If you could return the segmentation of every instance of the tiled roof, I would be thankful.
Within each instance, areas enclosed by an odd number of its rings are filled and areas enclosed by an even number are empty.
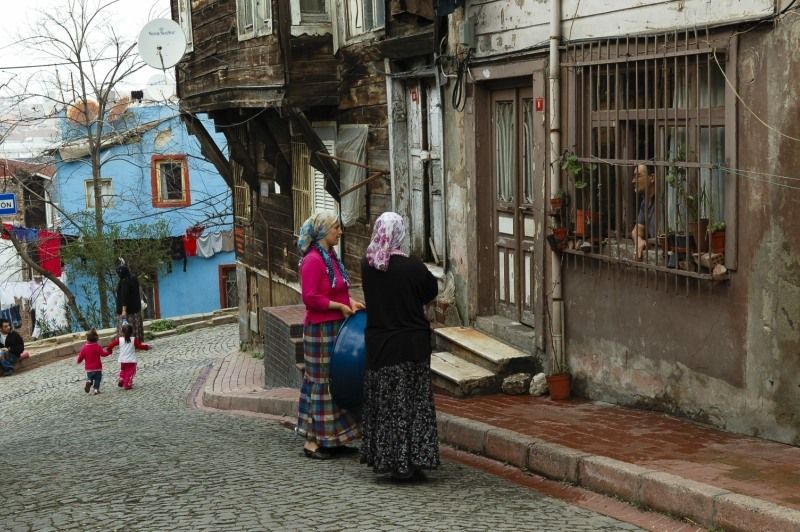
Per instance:
[[[17,171],[22,170],[31,174],[40,174],[52,178],[55,173],[55,165],[47,163],[22,161],[13,159],[4,159],[0,158],[0,177],[12,176],[16,174]]]

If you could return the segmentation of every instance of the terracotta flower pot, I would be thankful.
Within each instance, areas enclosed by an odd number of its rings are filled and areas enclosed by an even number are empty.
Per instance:
[[[710,251],[713,253],[725,253],[725,230],[723,229],[721,230],[713,231],[710,235]]]
[[[566,240],[567,234],[567,229],[564,227],[558,227],[553,229],[553,234],[555,238],[558,242],[562,242]]]
[[[563,373],[559,374],[545,376],[546,377],[551,400],[562,400],[569,399],[571,386],[571,375],[568,373]]]
[[[561,209],[562,207],[562,198],[560,197],[552,197],[554,198],[550,198],[550,205],[552,210],[556,211]]]

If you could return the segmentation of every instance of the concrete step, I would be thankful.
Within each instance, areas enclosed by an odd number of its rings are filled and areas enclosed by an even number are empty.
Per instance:
[[[471,363],[482,367],[498,375],[505,375],[516,372],[530,372],[535,369],[537,361],[530,353],[526,353],[473,328],[463,327],[442,327],[434,330],[436,348],[441,351],[447,351]]]
[[[503,316],[495,315],[477,316],[475,324],[475,328],[503,342],[513,346],[526,353],[532,354],[536,353],[536,341],[534,329],[517,321],[512,320]]]
[[[495,374],[484,368],[466,361],[448,352],[441,351],[432,353],[431,358],[432,381],[435,386],[445,390],[458,397],[487,393],[497,392],[499,386]]]

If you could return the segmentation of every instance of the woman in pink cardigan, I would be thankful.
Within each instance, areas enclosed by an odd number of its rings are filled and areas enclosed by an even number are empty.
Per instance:
[[[329,363],[338,331],[344,319],[355,311],[365,308],[363,304],[349,297],[349,277],[342,261],[333,250],[343,232],[336,214],[329,211],[320,211],[308,218],[299,230],[298,247],[302,258],[299,265],[302,299],[306,307],[304,326],[304,358],[305,366],[296,431],[305,437],[304,453],[307,457],[318,459],[329,459],[334,453],[350,450],[345,444],[360,436],[360,428],[353,414],[336,406],[331,397]]]

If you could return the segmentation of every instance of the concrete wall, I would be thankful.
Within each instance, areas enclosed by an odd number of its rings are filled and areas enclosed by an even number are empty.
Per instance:
[[[587,3],[576,0],[562,0],[562,33],[568,40],[593,39],[679,28],[711,26],[769,16],[775,13],[775,2],[771,0],[689,0],[680,1],[648,0],[595,0]],[[469,4],[469,16],[475,23],[476,44],[475,57],[482,57],[519,52],[526,49],[547,47],[547,41],[549,37],[550,1],[538,0],[473,0]]]
[[[698,285],[674,277],[623,271],[602,265],[565,269],[565,297],[567,304],[567,352],[578,392],[590,398],[671,411],[727,429],[798,445],[800,441],[800,243],[800,198],[796,181],[765,175],[800,176],[800,89],[800,17],[786,17],[776,25],[764,25],[742,35],[739,41],[738,92],[753,112],[738,104],[738,169],[756,173],[741,175],[729,174],[730,183],[738,181],[738,227],[729,227],[727,231],[738,231],[738,268],[725,284],[714,286],[705,281]],[[767,129],[753,113],[775,128]]]

